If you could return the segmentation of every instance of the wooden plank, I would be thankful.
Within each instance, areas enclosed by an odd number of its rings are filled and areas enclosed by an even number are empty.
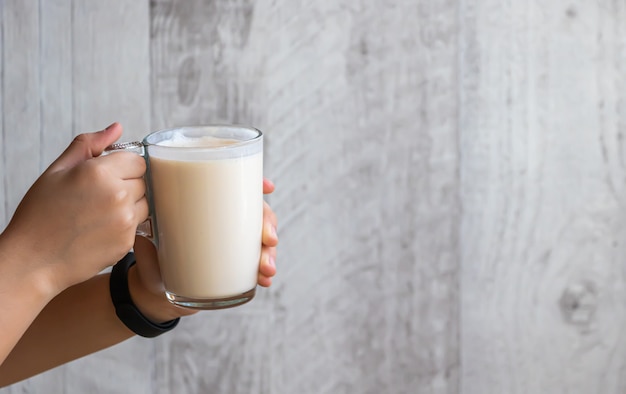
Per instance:
[[[238,62],[251,47],[245,45],[246,35],[251,34],[253,7],[250,2],[209,2],[193,0],[182,3],[171,1],[153,1],[151,10],[152,34],[151,50],[153,101],[152,128],[157,129],[179,125],[227,122],[262,126],[256,117],[264,117],[263,108],[247,108],[255,104],[261,87],[258,68],[263,65],[242,61]],[[273,366],[267,362],[268,352],[260,346],[271,338],[272,306],[270,295],[259,289],[256,299],[248,305],[231,311],[207,312],[185,319],[176,331],[158,340],[156,379],[157,393],[182,392],[197,393],[210,392],[270,392],[270,376]],[[242,69],[248,70],[249,74],[242,73]]]
[[[277,181],[278,190],[272,200],[281,222],[280,272],[272,290],[260,290],[258,298],[248,306],[223,314],[203,313],[188,319],[175,332],[159,341],[157,376],[160,392],[238,392],[369,393],[392,392],[456,393],[458,388],[457,227],[459,222],[456,129],[456,5],[451,1],[436,4],[401,0],[392,7],[361,2],[217,2],[156,0],[152,4],[153,127],[220,121],[254,124],[266,132],[266,174]]]
[[[40,170],[43,171],[65,149],[72,139],[73,133],[73,69],[72,58],[73,54],[72,39],[72,0],[47,0],[40,3],[41,52],[40,56],[41,94],[41,133]]]
[[[135,139],[148,132],[150,103],[148,69],[149,8],[147,2],[123,1],[107,2],[105,6],[94,2],[73,2],[69,0],[44,1],[37,8],[37,2],[5,2],[3,30],[29,27],[35,30],[28,35],[21,31],[18,38],[11,33],[12,46],[5,46],[4,61],[13,83],[5,87],[5,94],[19,99],[23,96],[34,109],[18,113],[14,107],[4,107],[3,112],[12,123],[10,129],[17,129],[13,123],[28,125],[36,120],[38,127],[36,135],[10,134],[5,149],[12,151],[22,148],[28,150],[23,154],[33,163],[31,169],[26,161],[15,162],[15,154],[7,156],[7,171],[16,171],[17,166],[23,166],[33,173],[33,177],[53,160],[67,146],[74,134],[101,128],[115,120],[121,121],[127,128],[126,139]],[[151,377],[154,369],[151,363],[154,347],[150,341],[134,339],[118,346],[58,368],[1,391],[5,392],[55,392],[74,393],[97,392],[153,392]],[[11,190],[8,206],[12,206],[18,194]],[[113,373],[118,379],[108,379]],[[10,50],[11,56],[5,54]]]
[[[6,165],[6,145],[4,131],[4,108],[3,104],[4,100],[4,70],[5,68],[4,59],[6,55],[4,49],[4,3],[0,3],[0,21],[2,21],[2,26],[0,29],[0,228],[3,229],[10,219],[6,211],[6,207],[7,203],[5,186],[6,182],[6,173],[5,169]]]
[[[3,87],[4,97],[2,110],[3,114],[3,158],[4,208],[3,227],[7,223],[22,197],[39,174],[40,128],[40,91],[39,58],[40,54],[39,37],[39,11],[37,2],[22,2],[10,1],[3,4]]]
[[[253,388],[257,392],[268,392],[268,379],[272,366],[268,364],[268,353],[259,351],[259,345],[268,341],[268,336],[272,329],[272,321],[260,305],[266,305],[265,294],[260,294],[259,298],[237,310],[207,312],[185,319],[175,332],[158,339],[157,368],[154,376],[156,393],[186,392],[191,393],[207,393],[211,392],[244,393]]]
[[[119,121],[126,128],[122,140],[138,140],[149,131],[150,94],[149,77],[149,5],[147,1],[117,0],[104,2],[73,2],[72,14],[73,120],[73,130],[74,134],[102,129],[114,121]],[[133,338],[124,343],[64,366],[68,392],[78,393],[97,392],[118,392],[153,393],[154,355],[154,342],[141,338]]]
[[[548,1],[501,1],[463,2],[462,59],[461,167],[463,216],[461,231],[462,278],[462,392],[467,394],[534,393],[620,393],[626,390],[623,374],[626,357],[623,263],[626,230],[623,134],[626,115],[625,101],[626,33],[623,23],[626,17],[626,7],[622,1]]]
[[[269,155],[269,163],[282,190],[274,201],[283,218],[281,258],[289,264],[280,283],[286,316],[285,334],[281,348],[286,361],[275,388],[288,387],[289,392],[305,386],[312,392],[411,392],[417,389],[425,393],[457,392],[456,256],[454,230],[458,217],[455,198],[456,168],[454,34],[455,10],[451,3],[430,6],[414,2],[402,2],[393,7],[379,5],[318,8],[285,13],[294,18],[286,23],[278,18],[283,11],[276,8],[275,26],[287,26],[271,38],[292,37],[268,61],[271,71],[268,92],[272,105],[268,122],[279,137],[272,140],[275,155]]]
[[[46,142],[44,137],[46,130],[42,99],[45,95],[46,78],[40,65],[50,59],[45,35],[50,32],[41,15],[38,2],[14,2],[4,2],[0,5],[2,9],[3,51],[2,59],[3,75],[2,94],[11,100],[5,99],[2,108],[3,123],[2,157],[3,165],[0,171],[3,179],[2,208],[2,228],[8,222],[15,208],[28,188],[39,175],[42,169],[42,160]],[[63,374],[45,374],[5,389],[6,393],[19,392],[37,392],[39,387],[43,387],[52,392],[63,390],[64,384]]]
[[[56,19],[56,2],[49,2],[44,6],[49,13],[42,14],[37,2],[0,2],[0,9],[3,33],[8,41],[3,42],[2,68],[6,84],[0,84],[3,96],[9,97],[2,109],[4,131],[1,148],[3,165],[0,165],[0,173],[3,180],[0,190],[1,201],[0,218],[3,227],[8,221],[23,194],[41,172],[44,158],[50,141],[45,137],[50,134],[47,124],[57,115],[47,116],[44,98],[51,101],[51,107],[55,107],[55,113],[63,114],[68,108],[60,108],[55,105],[62,96],[63,91],[60,87],[64,77],[58,74],[51,78],[48,72],[54,70],[54,52],[62,53],[59,48],[50,48],[50,37],[63,31],[63,28],[54,27],[48,24]],[[64,387],[64,377],[62,373],[43,374],[0,391],[8,393],[22,393],[37,392],[41,387],[50,392],[62,392]],[[56,94],[47,94],[49,88],[56,90]],[[42,63],[53,67],[51,68],[41,67]]]
[[[147,1],[118,0],[110,2],[73,2],[73,59],[74,93],[73,101],[74,113],[74,133],[99,130],[118,120],[125,128],[124,140],[137,140],[149,132],[150,120],[149,5]]]
[[[259,49],[246,44],[252,35],[250,29],[253,21],[254,7],[250,1],[220,2],[209,2],[198,0],[187,1],[183,3],[157,0],[152,2],[152,34],[154,38],[151,44],[153,101],[152,128],[157,129],[192,123],[199,124],[227,122],[259,124],[255,118],[260,111],[247,107],[256,101],[260,81],[255,79],[262,72],[254,68],[262,65],[249,60]]]

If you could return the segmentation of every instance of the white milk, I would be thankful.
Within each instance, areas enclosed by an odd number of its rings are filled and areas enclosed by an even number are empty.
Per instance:
[[[260,257],[263,213],[262,178],[263,156],[261,151],[244,157],[186,161],[165,159],[150,153],[150,167],[158,235],[158,251],[160,267],[166,290],[178,296],[202,299],[222,298],[239,295],[255,288],[257,282],[258,266]],[[206,136],[198,144],[205,146],[216,146],[216,140]],[[170,146],[189,146],[189,141],[175,141],[174,143],[160,144]],[[218,145],[229,144],[223,140]]]

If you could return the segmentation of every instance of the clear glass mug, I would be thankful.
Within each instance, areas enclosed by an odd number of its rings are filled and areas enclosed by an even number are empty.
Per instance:
[[[140,142],[115,144],[106,149],[104,155],[119,151],[130,151],[142,155],[147,162],[146,183],[146,194],[150,208],[150,218],[138,227],[137,233],[151,240],[157,248],[160,269],[167,297],[173,304],[196,309],[219,309],[243,305],[255,296],[261,247],[263,215],[263,134],[257,129],[240,126],[209,125],[169,129],[151,133]]]

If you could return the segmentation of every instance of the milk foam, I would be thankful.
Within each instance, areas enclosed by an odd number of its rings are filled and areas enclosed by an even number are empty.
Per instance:
[[[256,143],[258,140],[239,140],[222,137],[224,138],[210,136],[190,137],[180,134],[174,133],[166,139],[149,144],[148,148],[149,156],[179,161],[199,161],[229,159],[236,158],[258,154],[262,152],[262,144]]]
[[[173,147],[206,148],[214,148],[236,144],[241,141],[231,139],[221,138],[210,136],[204,136],[196,138],[192,138],[179,134],[175,134],[170,138],[159,142],[155,145],[162,146]]]

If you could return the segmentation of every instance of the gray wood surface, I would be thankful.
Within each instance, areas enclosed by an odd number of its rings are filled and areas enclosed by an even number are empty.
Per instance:
[[[393,8],[381,3],[372,8],[365,2],[195,2],[156,1],[152,9],[153,129],[180,123],[224,122],[254,124],[266,132],[266,175],[276,180],[278,190],[271,200],[281,220],[280,274],[274,287],[245,308],[195,317],[162,342],[169,355],[160,352],[158,392],[182,392],[265,393],[375,393],[390,392],[457,393],[457,271],[456,267],[457,189],[455,64],[456,38],[453,33],[457,10],[452,2],[424,9],[414,2],[398,2]],[[418,36],[432,35],[432,41],[421,43]]]
[[[517,2],[509,1],[464,2],[461,36],[463,101],[461,117],[461,199],[463,210],[461,233],[462,300],[461,304],[462,390],[466,394],[565,393],[626,393],[625,278],[626,235],[624,137],[626,122],[626,28],[626,4],[622,1],[557,1],[544,2],[534,1]]]
[[[3,222],[8,219],[26,190],[36,178],[61,152],[77,133],[98,130],[117,120],[125,126],[125,140],[136,139],[150,130],[150,116],[149,3],[130,0],[107,2],[56,0],[29,1],[0,1],[3,37],[1,44],[3,77],[5,82],[1,90],[4,106],[2,112],[2,160],[4,167],[0,177],[5,188],[2,197],[5,215]],[[152,393],[155,343],[136,338],[91,357],[82,359],[1,391],[36,393],[46,392],[53,393],[123,393],[130,388],[133,393]]]
[[[174,332],[154,340],[135,339],[10,387],[0,393],[461,393],[465,394],[618,393],[626,392],[625,285],[626,226],[624,157],[626,121],[626,4],[621,0],[568,1],[362,0],[317,1],[119,0],[104,2],[80,0],[0,0],[0,221],[6,223],[26,189],[77,133],[99,129],[117,120],[126,127],[125,140],[135,140],[152,130],[186,124],[235,123],[254,125],[266,133],[265,172],[278,186],[269,200],[280,218],[279,273],[272,288],[259,290],[253,302],[237,309],[202,313],[185,319]]]
[[[40,162],[39,158],[41,150],[40,128],[41,120],[39,58],[40,46],[38,2],[7,2],[3,8],[3,44],[3,112],[3,153],[4,174],[3,181],[5,190],[4,205],[5,220],[12,212],[27,189],[40,172]]]

